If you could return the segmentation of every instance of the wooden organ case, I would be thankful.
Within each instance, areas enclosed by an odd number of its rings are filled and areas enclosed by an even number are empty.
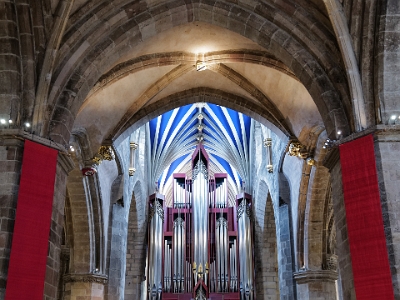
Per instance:
[[[254,293],[253,236],[251,212],[251,196],[245,193],[238,195],[235,206],[230,206],[228,202],[228,179],[226,173],[216,173],[210,176],[208,165],[209,159],[207,154],[202,145],[198,145],[192,157],[192,178],[188,178],[185,173],[174,173],[173,179],[172,207],[166,207],[164,197],[159,194],[151,195],[149,201],[149,237],[147,277],[148,289],[148,299],[154,300],[167,299],[183,300],[190,299],[203,300],[207,299],[218,300],[255,300]]]

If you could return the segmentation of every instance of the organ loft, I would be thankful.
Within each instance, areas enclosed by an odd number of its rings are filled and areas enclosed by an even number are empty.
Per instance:
[[[181,300],[190,299],[235,299],[250,300],[254,299],[253,235],[251,210],[252,200],[250,195],[244,192],[236,196],[235,201],[229,201],[229,194],[226,173],[211,173],[209,169],[209,158],[202,144],[199,144],[193,153],[191,161],[192,168],[190,176],[184,173],[174,173],[173,178],[173,188],[172,199],[165,199],[163,195],[156,193],[149,197],[150,214],[148,226],[149,240],[147,276],[148,290],[148,299],[154,300],[167,299],[177,299]],[[165,204],[172,203],[171,207]]]

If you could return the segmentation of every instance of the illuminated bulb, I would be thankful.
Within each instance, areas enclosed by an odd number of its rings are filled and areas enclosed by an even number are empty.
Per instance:
[[[397,119],[396,118],[396,115],[392,115],[391,118],[393,120]]]
[[[4,119],[0,119],[0,123],[2,124],[6,124],[6,120]]]
[[[25,125],[28,129],[30,126],[31,126],[29,122],[26,122]]]
[[[70,149],[73,153],[75,150],[73,146],[70,146]]]
[[[339,131],[337,131],[337,134],[340,135],[342,133],[339,129]]]
[[[11,123],[12,125],[13,121],[11,119],[8,121],[10,125]]]

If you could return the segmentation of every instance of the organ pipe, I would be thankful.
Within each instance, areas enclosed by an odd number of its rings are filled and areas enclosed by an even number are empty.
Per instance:
[[[240,285],[241,299],[246,299],[250,300],[254,299],[253,296],[253,280],[252,245],[252,235],[250,222],[251,220],[251,212],[250,207],[247,202],[245,197],[243,198],[238,208],[238,222],[239,244],[240,270]]]
[[[149,250],[149,265],[148,274],[149,296],[150,299],[160,298],[161,297],[162,273],[161,275],[162,267],[162,253],[163,249],[162,236],[162,230],[164,217],[164,213],[162,205],[162,199],[158,199],[157,196],[151,203],[149,219],[149,240],[152,246]]]

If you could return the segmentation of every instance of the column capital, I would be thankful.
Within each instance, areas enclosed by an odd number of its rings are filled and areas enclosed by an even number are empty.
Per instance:
[[[334,281],[338,279],[338,274],[336,271],[332,270],[307,270],[303,271],[295,272],[293,276],[297,283],[299,284],[303,284],[311,282],[320,281],[326,282],[327,281]]]
[[[323,166],[325,167],[330,171],[336,166],[340,159],[339,152],[338,148],[331,148],[326,155],[323,161]]]
[[[107,284],[108,280],[108,276],[107,275],[88,273],[84,274],[68,274],[64,275],[64,283],[82,282],[93,283]]]

